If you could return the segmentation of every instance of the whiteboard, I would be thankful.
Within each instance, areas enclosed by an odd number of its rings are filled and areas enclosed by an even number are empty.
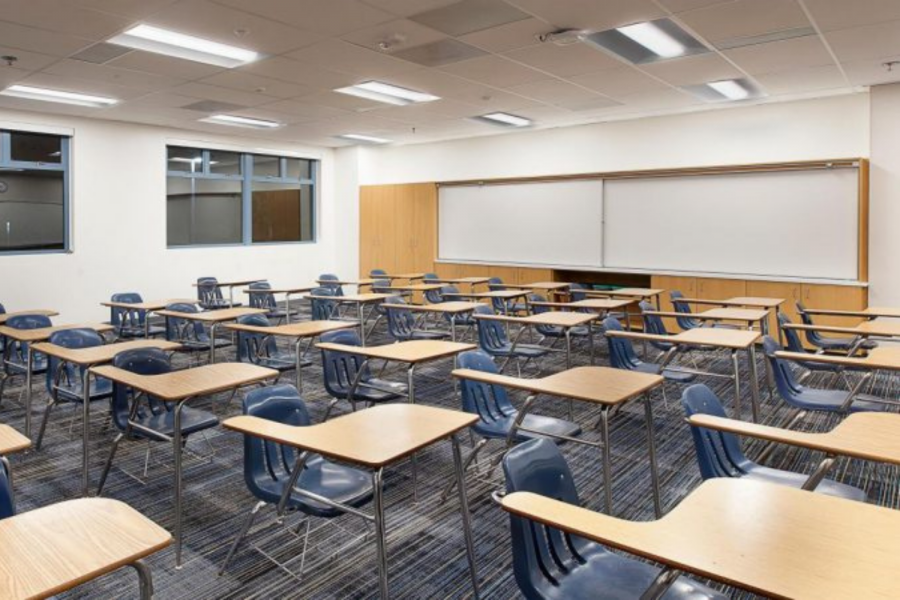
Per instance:
[[[602,218],[603,184],[602,180],[574,180],[556,182],[501,184],[441,187],[439,191],[439,259],[445,260],[556,266],[602,267]]]
[[[605,185],[605,268],[635,269],[850,280],[857,280],[858,230],[858,169],[844,168],[819,170],[608,180]]]

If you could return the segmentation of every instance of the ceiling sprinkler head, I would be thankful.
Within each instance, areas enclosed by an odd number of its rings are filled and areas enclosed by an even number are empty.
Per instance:
[[[4,56],[0,56],[0,60],[4,61],[6,64],[6,66],[10,66],[10,67],[14,65],[14,63],[18,61],[18,57],[13,55],[2,55]]]

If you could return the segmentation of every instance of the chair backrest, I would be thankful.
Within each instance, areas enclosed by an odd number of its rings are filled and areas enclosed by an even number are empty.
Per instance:
[[[476,319],[476,321],[480,348],[490,355],[499,350],[507,348],[510,344],[503,323],[499,321],[487,319]],[[474,315],[489,315],[493,314],[490,308],[485,305],[479,305],[473,312]]]
[[[104,344],[103,337],[93,329],[85,328],[78,328],[57,331],[51,334],[48,340],[51,344],[71,349],[95,347]],[[54,382],[58,381],[64,385],[73,385],[80,380],[84,371],[84,367],[77,368],[71,363],[66,363],[53,356],[48,354],[48,368],[46,372],[46,388],[48,393],[52,393]]]
[[[336,274],[324,273],[319,276],[318,280],[322,286],[330,289],[334,292],[333,295],[338,296],[344,296],[342,285],[335,283],[327,283],[330,282],[336,282],[341,280]]]
[[[514,575],[520,590],[526,598],[558,598],[558,582],[575,568],[588,562],[582,554],[590,543],[583,539],[537,522],[510,514],[510,527]],[[546,439],[536,439],[518,445],[508,451],[503,460],[507,494],[522,491],[533,493],[575,505],[581,504],[571,471],[556,444]]]
[[[376,268],[370,270],[369,277],[372,278],[381,278],[387,276],[387,272],[384,269]]]
[[[439,276],[435,273],[427,273],[423,274],[423,279],[424,281],[435,280],[439,279]]]
[[[541,314],[550,311],[549,307],[536,305],[534,304],[535,302],[540,303],[547,301],[546,297],[540,294],[533,293],[528,295],[528,304],[531,310],[532,314]],[[560,328],[548,325],[535,325],[535,330],[542,335],[546,336],[551,335],[557,335],[561,332]]]
[[[270,501],[272,494],[272,484],[288,480],[295,462],[295,448],[250,435],[244,435],[244,478],[249,491],[258,498]],[[253,389],[246,394],[243,401],[243,414],[260,418],[291,426],[309,426],[311,422],[306,406],[296,388],[290,383]]]
[[[669,335],[663,320],[660,316],[653,314],[646,314],[656,312],[656,307],[652,304],[646,301],[641,301],[638,306],[642,312],[643,323],[645,332],[660,335]]]
[[[388,327],[388,331],[392,338],[398,341],[404,341],[412,338],[415,327],[415,319],[411,311],[407,309],[386,309]],[[406,305],[405,300],[398,296],[392,296],[384,300],[385,304],[398,305]]]
[[[197,289],[198,299],[201,304],[215,304],[223,300],[223,296],[216,277],[201,277],[197,279]]]
[[[812,317],[807,311],[806,308],[802,302],[798,300],[795,302],[798,314],[800,317],[802,324],[809,325],[814,325]],[[821,346],[823,343],[823,339],[821,333],[815,330],[805,330],[804,333],[806,338],[809,343],[815,346]]]
[[[763,337],[763,350],[766,357],[770,362],[771,369],[779,395],[789,404],[793,404],[797,396],[803,392],[804,388],[796,379],[788,361],[775,356],[776,352],[782,350],[781,346],[771,337],[767,335]]]
[[[569,285],[569,290],[570,300],[573,302],[584,300],[588,297],[583,290],[587,289],[584,285],[577,283],[573,283]]]
[[[742,472],[738,465],[748,462],[741,450],[739,439],[734,434],[692,426],[691,431],[701,475],[704,480],[719,477],[740,477]],[[686,417],[696,414],[703,414],[726,418],[727,415],[718,397],[705,384],[696,384],[689,387],[683,392],[681,401]]]
[[[8,319],[5,323],[7,327],[26,330],[29,329],[36,329],[53,326],[49,317],[42,315],[16,315]],[[27,342],[18,342],[10,339],[7,343],[9,347],[9,357],[10,361],[23,364],[27,361],[26,352],[29,345]]]
[[[796,330],[787,328],[784,326],[792,323],[791,319],[783,312],[779,312],[777,316],[779,328],[780,328],[784,339],[786,343],[786,350],[794,352],[807,352],[804,347]]]
[[[334,288],[328,287],[320,287],[312,290],[309,296],[311,304],[311,320],[330,320],[338,308],[338,303],[333,299],[336,295]]]
[[[488,281],[488,286],[489,290],[494,291],[501,290],[505,289],[503,285],[503,280],[499,277],[491,277]]]
[[[440,303],[444,301],[442,294],[443,288],[438,289],[433,289],[424,291],[424,296],[427,303],[433,304]]]
[[[388,279],[377,279],[372,282],[371,288],[374,293],[391,293],[391,281]]]
[[[14,495],[6,463],[0,461],[0,520],[16,515]]]
[[[110,307],[110,324],[117,327],[131,327],[142,328],[146,314],[142,311],[137,311],[120,307]],[[143,302],[142,296],[139,293],[131,292],[125,293],[116,293],[111,295],[111,301],[134,304]]]
[[[691,315],[692,311],[690,306],[687,302],[681,301],[684,297],[683,293],[676,290],[670,291],[670,298],[675,312],[681,313],[685,315]],[[683,330],[689,330],[700,326],[700,323],[695,319],[688,316],[676,317],[676,324]]]
[[[274,337],[261,333],[237,331],[238,359],[243,362],[257,363],[260,356],[271,356],[277,352],[277,346]],[[239,324],[262,327],[270,327],[271,323],[264,314],[241,315],[237,320]]]
[[[277,308],[277,303],[273,294],[271,293],[253,293],[249,295],[249,307],[270,310]],[[265,281],[251,283],[248,288],[251,290],[272,290],[271,285]]]
[[[161,349],[153,348],[138,348],[120,352],[113,358],[112,365],[119,368],[141,375],[157,375],[171,372],[171,362],[168,354]],[[127,429],[129,415],[132,409],[132,405],[138,394],[129,386],[114,382],[111,404],[112,421],[122,431]],[[172,409],[169,405],[148,395],[146,407],[156,414]]]
[[[322,358],[324,381],[325,390],[333,397],[340,398],[347,398],[365,360],[362,355],[331,351],[322,349]],[[357,330],[340,330],[323,334],[320,338],[321,342],[357,346],[362,346]],[[371,380],[371,374],[367,365],[360,376],[361,383]]]
[[[505,387],[466,379],[460,379],[459,383],[461,395],[462,409],[468,413],[478,415],[481,421],[488,424],[515,415],[517,411],[511,403]],[[473,350],[462,353],[458,356],[458,367],[464,369],[470,369],[488,373],[500,373],[490,355],[480,350]]]
[[[0,314],[6,314],[7,311],[6,311],[5,307],[1,302],[0,305]]]
[[[191,321],[178,317],[166,317],[166,339],[170,341],[201,341],[209,339],[201,322]],[[196,305],[188,303],[174,303],[166,306],[166,310],[185,313],[195,313],[200,312]]]
[[[615,368],[630,370],[635,369],[640,362],[634,350],[631,339],[608,336],[606,336],[608,344],[611,365]],[[623,327],[616,317],[611,316],[604,319],[603,324],[604,331],[622,331]]]

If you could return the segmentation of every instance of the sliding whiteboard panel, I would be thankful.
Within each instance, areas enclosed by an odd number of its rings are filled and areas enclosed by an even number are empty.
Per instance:
[[[858,170],[854,168],[821,170],[608,180],[605,187],[605,267],[613,268],[848,280],[857,280],[858,236]]]
[[[601,180],[573,181],[472,186],[446,186],[439,189],[439,259],[455,261],[471,261],[533,265],[602,267],[602,218],[603,184]]]

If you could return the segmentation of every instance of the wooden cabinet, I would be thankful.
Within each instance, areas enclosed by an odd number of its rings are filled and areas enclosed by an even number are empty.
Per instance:
[[[381,268],[391,272],[429,272],[433,269],[436,241],[437,192],[434,183],[395,185],[367,186],[360,187],[360,275],[367,276],[372,268]]]
[[[703,278],[697,277],[696,292],[698,298],[709,299],[725,299],[733,297],[746,296],[747,281],[743,280],[733,279]]]
[[[796,309],[796,303],[801,297],[801,285],[796,283],[757,281],[747,281],[746,296],[755,297],[782,298],[786,301],[778,308],[795,323],[799,322],[799,316]],[[775,315],[771,314],[769,320],[769,331],[776,337],[778,330],[778,325]]]

